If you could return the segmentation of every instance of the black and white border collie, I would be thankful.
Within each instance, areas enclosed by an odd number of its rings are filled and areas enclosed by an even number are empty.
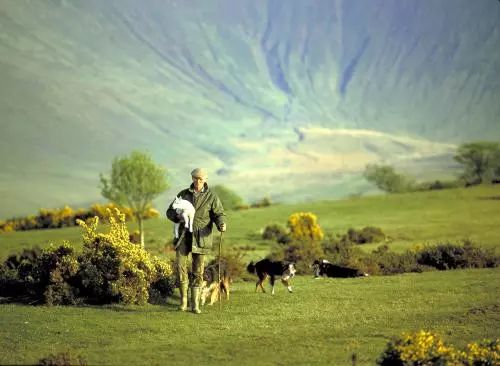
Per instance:
[[[276,275],[277,276],[281,277],[281,281],[287,288],[290,293],[292,292],[292,288],[288,281],[294,276],[296,272],[295,265],[292,263],[287,263],[280,261],[272,261],[268,259],[263,259],[254,264],[253,260],[247,267],[247,271],[252,274],[257,274],[258,280],[256,283],[256,287],[255,292],[258,292],[259,285],[264,293],[266,292],[263,286],[263,283],[268,276],[272,287],[272,294],[274,295],[275,288],[274,287]]]
[[[324,259],[320,260],[315,260],[311,266],[314,271],[314,278],[321,278],[322,276],[331,277],[342,278],[357,277],[368,276],[368,274],[356,269],[332,264],[327,260]]]

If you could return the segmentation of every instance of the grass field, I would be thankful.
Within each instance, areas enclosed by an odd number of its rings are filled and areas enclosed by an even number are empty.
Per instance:
[[[0,304],[0,364],[31,364],[48,354],[67,350],[85,357],[90,364],[265,364],[317,364],[350,365],[352,353],[357,355],[358,365],[373,365],[390,337],[405,331],[427,329],[440,333],[446,341],[460,347],[471,341],[500,337],[500,269],[461,270],[350,279],[329,279],[315,280],[306,275],[293,279],[294,293],[289,295],[280,284],[275,295],[256,293],[252,282],[234,282],[231,299],[219,310],[218,306],[206,307],[201,315],[177,312],[174,297],[164,306],[49,307],[8,304]],[[229,230],[224,239],[224,250],[233,247],[254,247],[247,253],[247,258],[257,258],[265,254],[271,244],[259,238],[259,232],[267,223],[276,222],[285,223],[291,212],[310,211],[318,215],[320,224],[327,233],[343,233],[348,227],[379,226],[390,236],[389,246],[395,250],[401,250],[415,244],[470,238],[482,246],[498,250],[500,246],[500,186],[487,187],[360,198],[348,200],[295,205],[278,205],[267,208],[228,213]],[[10,253],[35,244],[45,246],[49,241],[60,242],[64,238],[78,245],[80,234],[79,228],[15,233],[0,235],[0,257],[4,258]],[[171,226],[164,218],[147,221],[147,249],[164,255],[164,244],[171,235]]]
[[[178,313],[174,305],[135,307],[56,307],[13,305],[0,305],[2,317],[0,331],[0,364],[30,364],[51,353],[69,350],[86,358],[89,364],[118,365],[202,364],[211,365],[268,365],[273,364],[310,365],[315,364],[348,365],[351,354],[356,353],[360,365],[373,365],[390,337],[405,331],[430,329],[441,334],[446,341],[458,346],[487,337],[492,338],[499,336],[500,321],[498,300],[500,273],[499,269],[483,269],[440,272],[383,277],[315,280],[307,276],[294,279],[294,294],[288,294],[284,287],[278,287],[275,296],[253,292],[253,283],[235,283],[230,301],[223,304],[221,311],[216,303],[199,316],[189,313]]]

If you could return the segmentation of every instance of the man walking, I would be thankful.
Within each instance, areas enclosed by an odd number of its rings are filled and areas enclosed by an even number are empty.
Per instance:
[[[204,255],[208,254],[212,248],[212,229],[214,224],[220,232],[226,231],[225,217],[223,207],[220,200],[216,194],[209,189],[207,182],[207,173],[205,169],[201,168],[196,168],[191,172],[192,182],[190,187],[179,192],[177,196],[182,198],[191,202],[195,208],[195,212],[192,233],[184,227],[182,217],[173,209],[171,204],[166,212],[167,218],[175,223],[181,223],[180,232],[183,232],[174,243],[176,251],[176,264],[180,293],[180,305],[179,310],[183,311],[187,311],[187,296],[189,281],[188,271],[187,267],[188,263],[188,256],[191,252],[192,261],[191,306],[192,312],[198,314],[202,312],[199,307],[200,299],[200,288],[203,280],[204,264]]]

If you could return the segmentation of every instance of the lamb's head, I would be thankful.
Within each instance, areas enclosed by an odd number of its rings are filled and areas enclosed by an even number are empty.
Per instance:
[[[176,209],[181,209],[181,203],[182,199],[179,197],[175,197],[175,198],[172,204],[172,208],[178,210]]]

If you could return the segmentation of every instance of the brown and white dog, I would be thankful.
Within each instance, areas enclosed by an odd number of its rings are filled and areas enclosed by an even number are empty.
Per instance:
[[[272,287],[272,293],[274,296],[274,285],[276,276],[281,276],[281,281],[287,288],[290,293],[292,292],[292,288],[288,281],[295,275],[296,271],[295,267],[293,263],[287,263],[279,261],[272,261],[268,259],[264,259],[254,264],[253,260],[247,267],[247,270],[249,273],[256,274],[259,280],[256,283],[256,287],[255,292],[257,292],[259,287],[261,288],[264,293],[266,292],[263,286],[263,283],[268,276]]]
[[[224,293],[226,300],[229,300],[231,278],[230,277],[226,270],[221,270],[220,283],[219,281],[218,270],[218,266],[212,265],[206,268],[203,275],[204,279],[201,288],[201,305],[205,305],[208,299],[208,305],[213,305]]]

